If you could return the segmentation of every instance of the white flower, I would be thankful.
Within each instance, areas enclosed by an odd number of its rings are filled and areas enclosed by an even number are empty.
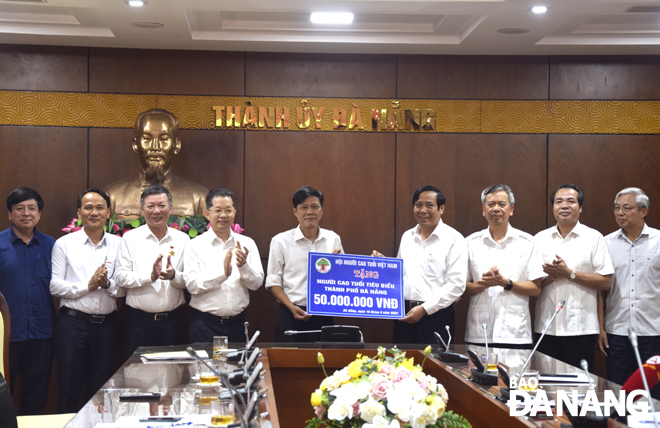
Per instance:
[[[411,407],[411,417],[409,422],[413,428],[422,428],[435,422],[434,416],[437,417],[437,413],[429,406],[425,404],[421,403],[414,403]],[[433,418],[432,422],[429,420]]]
[[[365,402],[360,404],[359,408],[360,412],[360,417],[365,421],[371,423],[376,416],[385,416],[386,410],[384,406],[380,403],[372,398],[368,398],[370,399]]]
[[[403,383],[394,384],[392,388],[387,391],[387,408],[400,419],[405,422],[408,422],[410,416],[409,414],[411,406],[413,402],[413,397],[410,391]]]
[[[385,417],[381,416],[375,416],[372,423],[367,423],[363,425],[363,428],[400,428],[400,425],[397,419],[395,417],[390,423]]]
[[[343,401],[346,405],[351,405],[357,401],[366,398],[369,394],[369,388],[370,386],[368,382],[361,382],[356,385],[353,383],[348,383],[336,389],[329,393],[334,396],[339,400]]]
[[[339,399],[337,399],[328,409],[327,415],[328,419],[341,421],[348,417],[348,419],[352,418],[352,405],[345,402]]]

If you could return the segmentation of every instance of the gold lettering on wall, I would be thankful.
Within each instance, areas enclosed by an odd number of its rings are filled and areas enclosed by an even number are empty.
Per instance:
[[[296,130],[306,132],[341,131],[346,132],[428,132],[479,133],[660,134],[660,101],[506,100],[422,100],[292,98],[198,96],[13,91],[0,91],[0,125],[119,128],[131,128],[139,112],[154,108],[165,108],[179,117],[181,129],[244,129],[254,132],[261,130]],[[298,115],[297,107],[302,105],[302,115]],[[296,120],[290,121],[290,114],[296,114]]]

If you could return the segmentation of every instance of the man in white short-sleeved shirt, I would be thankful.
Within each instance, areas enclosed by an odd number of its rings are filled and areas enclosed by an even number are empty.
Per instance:
[[[559,302],[565,299],[565,305],[548,329],[545,337],[538,347],[538,351],[577,367],[584,358],[592,368],[596,338],[600,331],[597,312],[597,290],[608,290],[614,270],[604,239],[601,233],[580,223],[579,219],[584,201],[583,193],[573,184],[568,183],[559,186],[550,199],[557,225],[540,232],[534,237],[543,258],[543,270],[547,275],[542,281],[542,290],[536,301],[535,323],[534,331],[539,335],[551,319]]]
[[[541,279],[545,274],[542,269],[542,261],[532,236],[510,225],[509,218],[513,215],[515,201],[513,193],[508,185],[496,184],[485,189],[481,195],[483,215],[488,223],[488,228],[470,235],[466,240],[468,248],[468,280],[465,294],[471,297],[467,318],[465,340],[469,343],[479,345],[485,344],[485,334],[489,344],[500,347],[515,348],[529,348],[532,342],[531,321],[529,306],[529,296],[538,296],[541,288]],[[487,326],[484,334],[483,324]]]
[[[250,301],[249,291],[257,290],[263,283],[264,275],[259,253],[255,242],[249,237],[234,233],[232,227],[236,215],[235,196],[229,189],[217,188],[210,191],[206,197],[206,215],[211,227],[209,231],[190,241],[185,253],[185,270],[186,286],[191,295],[190,305],[192,309],[190,325],[190,342],[213,342],[213,336],[227,336],[230,342],[243,342],[245,338],[244,331],[245,311]]]
[[[172,205],[171,194],[165,187],[153,185],[144,190],[141,196],[142,213],[145,218],[146,224],[128,232],[123,237],[119,252],[115,275],[117,283],[126,290],[127,313],[125,339],[125,357],[127,358],[140,346],[161,346],[182,344],[184,339],[184,331],[182,307],[185,303],[183,292],[185,285],[183,270],[183,254],[189,240],[188,235],[167,225]]]
[[[329,230],[323,229],[318,226],[323,213],[324,196],[319,190],[309,186],[303,186],[293,194],[293,212],[299,223],[298,227],[281,233],[272,238],[270,247],[266,282],[266,286],[272,293],[280,304],[276,320],[274,341],[279,342],[313,342],[320,339],[320,335],[313,333],[287,336],[283,334],[287,330],[303,331],[308,330],[319,330],[324,326],[333,324],[333,317],[312,315],[306,313],[307,301],[307,273],[309,252],[321,252],[337,254],[344,253],[339,235]]]
[[[599,340],[600,350],[606,355],[607,379],[621,385],[637,370],[635,354],[628,337],[628,329],[633,328],[637,334],[641,360],[645,361],[651,357],[660,354],[660,306],[658,302],[660,295],[660,230],[647,226],[645,219],[649,211],[650,201],[647,195],[639,188],[630,187],[622,190],[616,195],[614,203],[614,215],[620,229],[604,237],[615,269],[610,290],[599,294],[599,316],[601,330]],[[660,386],[651,389],[654,398],[660,399]],[[603,297],[607,298],[604,306]]]

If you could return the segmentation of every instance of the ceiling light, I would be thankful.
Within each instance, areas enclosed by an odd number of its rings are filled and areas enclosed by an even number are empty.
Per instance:
[[[546,13],[548,9],[547,7],[543,6],[535,6],[531,9],[533,13],[539,14]]]
[[[130,24],[132,26],[140,28],[152,29],[155,28],[160,28],[164,27],[164,24],[155,22],[134,22]]]
[[[141,0],[130,0],[126,2],[131,6],[136,7],[140,7],[146,4],[146,2]]]
[[[354,15],[352,13],[344,12],[337,13],[335,12],[316,12],[311,14],[311,22],[317,24],[349,24],[353,22]]]
[[[505,34],[513,35],[518,34],[522,34],[530,32],[530,30],[529,29],[521,28],[504,28],[496,30],[498,33]]]

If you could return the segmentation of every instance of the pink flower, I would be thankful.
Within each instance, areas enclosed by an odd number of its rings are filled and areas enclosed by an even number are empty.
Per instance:
[[[187,232],[189,230],[189,226],[184,224],[181,229],[182,231]]]
[[[211,228],[211,224],[209,223],[207,226],[207,231]]]
[[[72,232],[76,232],[82,229],[82,227],[76,227],[72,229]]]
[[[120,229],[120,228],[117,224],[113,224],[113,230],[115,231],[119,231]]]
[[[378,375],[372,381],[370,389],[370,393],[373,398],[377,400],[381,400],[386,398],[388,392],[391,387],[391,383],[386,377],[382,375]]]
[[[383,364],[380,369],[379,372],[387,376],[394,370],[394,367],[392,365],[388,364]]]
[[[417,380],[420,387],[428,394],[429,389],[429,385],[428,380],[426,377],[427,376],[421,375]]]
[[[122,236],[123,236],[132,229],[127,228],[122,232]]]
[[[171,228],[179,230],[179,224],[175,222],[173,222],[170,226]]]
[[[360,415],[359,407],[360,403],[361,402],[357,401],[352,405],[353,411],[353,416],[354,418],[358,418]]]
[[[244,230],[245,229],[241,228],[240,224],[236,223],[233,223],[231,227],[232,231],[237,234],[243,234]]]
[[[61,229],[63,232],[68,233],[72,230],[69,227],[69,226],[66,227]]]
[[[316,406],[314,410],[318,418],[321,418],[325,412],[325,408],[323,406],[319,405],[320,406]]]
[[[395,382],[400,382],[404,381],[404,380],[412,377],[413,375],[411,371],[401,366],[395,370],[392,375],[392,381]]]

